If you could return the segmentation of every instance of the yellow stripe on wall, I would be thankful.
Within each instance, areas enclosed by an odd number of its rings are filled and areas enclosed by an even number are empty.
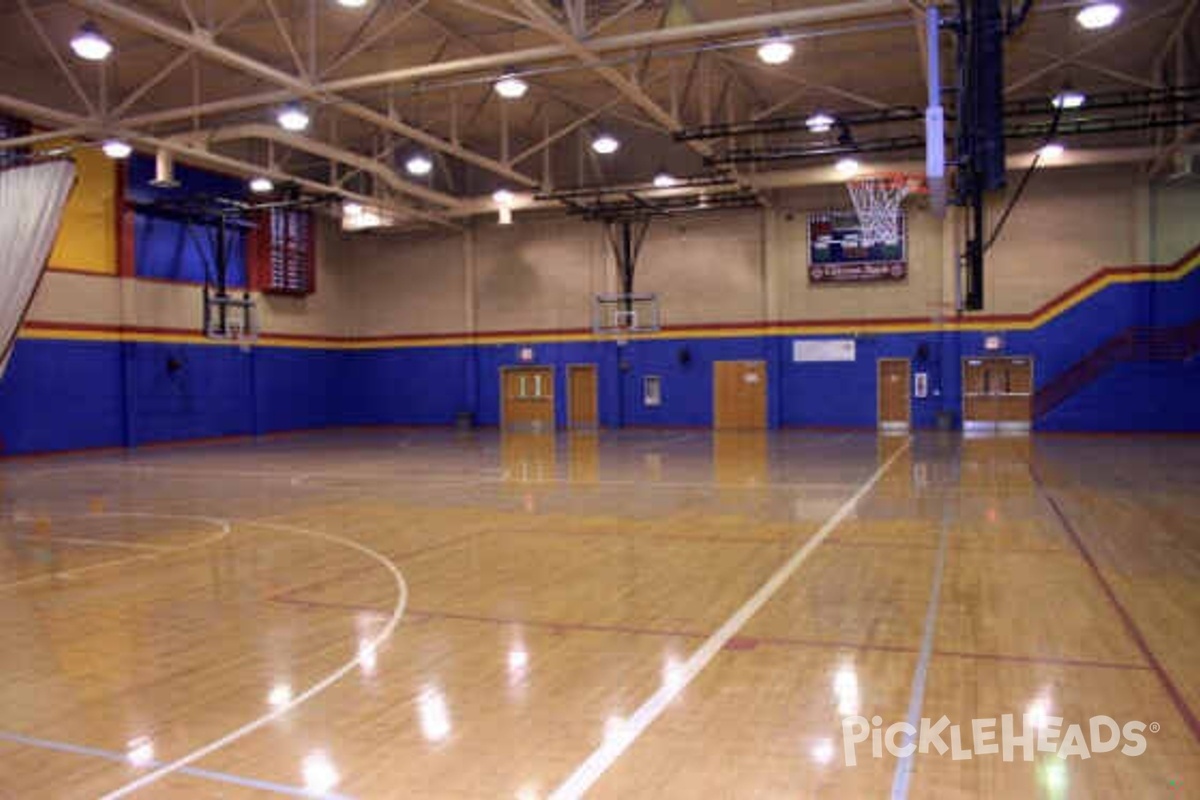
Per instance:
[[[77,181],[66,206],[60,229],[49,259],[50,267],[99,274],[116,275],[118,271],[116,195],[117,189],[117,167],[115,162],[96,150],[82,148],[72,153],[77,169]]]

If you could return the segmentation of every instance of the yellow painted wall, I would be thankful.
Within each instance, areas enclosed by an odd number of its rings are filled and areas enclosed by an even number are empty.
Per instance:
[[[73,154],[77,169],[77,181],[68,201],[59,233],[49,259],[50,267],[104,274],[116,274],[118,270],[116,198],[117,186],[116,163],[99,152],[91,149],[80,149]]]

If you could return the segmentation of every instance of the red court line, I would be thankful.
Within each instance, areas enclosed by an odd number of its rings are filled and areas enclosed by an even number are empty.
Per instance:
[[[1030,461],[1029,469],[1032,479],[1053,510],[1063,528],[1075,545],[1124,625],[1126,631],[1158,678],[1178,712],[1190,729],[1195,740],[1200,743],[1200,722],[1182,694],[1148,644],[1139,627],[1118,597],[1110,582],[1106,579],[1076,528],[1043,482],[1038,472]]]
[[[635,626],[546,621],[461,613],[410,609],[406,615],[407,619],[436,619],[500,625],[518,625],[549,630],[553,632],[591,632],[703,640],[708,637],[706,633],[685,630],[650,628]],[[910,655],[918,655],[919,649],[909,646],[786,637],[737,636],[728,642],[725,649],[732,651],[750,651],[760,645],[771,646],[850,650],[865,652],[879,652]],[[1145,665],[1052,657],[965,652],[961,651],[934,651],[934,656],[940,656],[1023,664],[1137,671],[1151,669]]]

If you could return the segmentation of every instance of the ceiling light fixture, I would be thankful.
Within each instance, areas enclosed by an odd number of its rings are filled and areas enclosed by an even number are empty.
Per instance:
[[[429,157],[419,153],[413,155],[406,161],[405,166],[408,173],[415,176],[426,176],[432,171],[433,163]]]
[[[1086,95],[1080,92],[1067,90],[1059,93],[1052,99],[1051,103],[1054,108],[1068,109],[1076,109],[1082,107],[1086,101]]]
[[[528,89],[528,84],[516,75],[515,71],[510,69],[506,69],[500,79],[495,82],[494,87],[495,91],[503,98],[513,100],[519,99],[525,95]]]
[[[97,26],[90,21],[86,21],[70,42],[71,50],[81,59],[97,62],[105,60],[112,53],[113,47],[112,43],[101,34]]]
[[[678,182],[676,178],[666,171],[659,171],[653,179],[653,186],[660,189],[665,189],[674,187]]]
[[[593,150],[598,153],[604,155],[608,155],[616,152],[620,146],[620,141],[610,134],[606,133],[601,133],[593,139],[591,145]]]
[[[343,7],[348,8],[355,9],[364,7],[367,4],[368,0],[337,0],[338,4]]]
[[[857,175],[861,168],[861,164],[856,159],[850,158],[843,158],[836,163],[835,168],[838,173],[843,176],[848,178]]]
[[[1042,159],[1051,160],[1056,160],[1060,158],[1064,155],[1066,149],[1063,144],[1056,142],[1050,142],[1041,147],[1038,152]]]
[[[777,31],[772,31],[768,40],[761,44],[757,51],[758,58],[763,62],[769,65],[779,65],[787,62],[794,56],[795,46]]]
[[[285,130],[293,132],[298,132],[306,130],[310,122],[310,117],[303,107],[297,104],[294,104],[283,107],[279,112],[277,116],[278,124]]]
[[[258,194],[263,194],[270,193],[274,188],[273,182],[268,178],[259,176],[252,179],[249,183],[249,187],[252,192]]]
[[[515,199],[515,195],[509,190],[502,188],[495,191],[492,196],[493,200],[497,205],[504,206],[511,206]]]
[[[113,159],[124,159],[130,156],[132,152],[132,147],[127,143],[123,141],[115,139],[104,141],[101,148],[105,155]]]
[[[1097,30],[1112,26],[1121,15],[1122,11],[1120,4],[1113,2],[1094,2],[1087,5],[1079,11],[1076,17],[1078,23],[1084,28],[1090,30]]]
[[[818,112],[807,118],[806,125],[810,132],[815,133],[824,133],[831,130],[836,120],[831,116],[822,112]]]

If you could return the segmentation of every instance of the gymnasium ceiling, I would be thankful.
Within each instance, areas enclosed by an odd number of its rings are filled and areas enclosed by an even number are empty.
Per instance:
[[[918,0],[791,0],[368,0],[362,8],[345,8],[333,0],[0,0],[0,108],[31,119],[43,129],[98,138],[119,134],[147,150],[166,145],[190,160],[251,175],[263,173],[358,198],[377,197],[402,220],[446,220],[491,208],[491,193],[502,186],[519,192],[593,184],[646,183],[660,169],[681,176],[704,172],[704,156],[721,142],[676,142],[668,131],[698,124],[925,103],[924,46]],[[1074,22],[1080,2],[1035,0],[1029,20],[1007,46],[1006,85],[1008,98],[1047,98],[1067,85],[1093,93],[1195,83],[1200,42],[1200,0],[1126,0],[1120,23],[1105,31],[1086,31]],[[1070,147],[1162,170],[1197,131],[1192,127],[1087,138]],[[757,188],[830,180],[830,160],[738,167],[739,179]],[[116,48],[102,66],[75,59],[67,43],[86,20],[94,20]],[[757,59],[755,49],[773,29],[795,39],[796,56],[786,64],[770,67]],[[303,134],[285,134],[273,119],[284,102],[302,100],[314,121]],[[531,86],[520,100],[501,100],[491,85],[511,65]],[[598,157],[587,144],[602,129],[623,142],[618,154]],[[417,150],[434,158],[432,175],[414,179],[402,165]],[[943,57],[952,60],[951,36],[941,36]]]

